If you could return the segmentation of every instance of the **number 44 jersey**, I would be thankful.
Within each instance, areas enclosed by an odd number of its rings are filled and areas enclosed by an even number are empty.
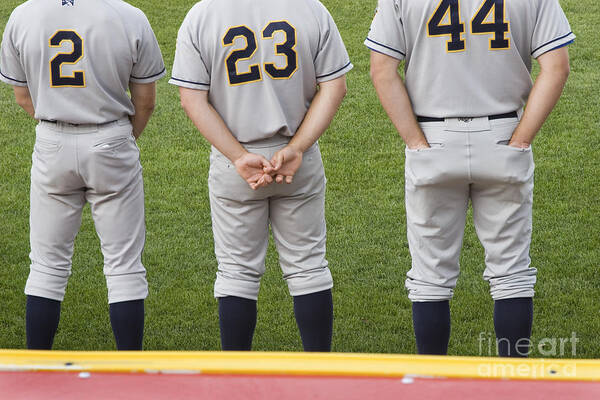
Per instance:
[[[135,112],[127,93],[129,82],[148,83],[155,81],[165,74],[165,68],[157,41],[146,17],[143,12],[120,0],[99,0],[95,1],[79,0],[30,0],[17,7],[11,15],[4,32],[0,57],[0,80],[15,86],[27,86],[31,94],[37,119],[62,121],[75,124],[90,123],[100,124],[116,120]]]
[[[479,117],[515,111],[524,105],[532,86],[531,73],[531,59],[572,42],[575,37],[557,0],[379,0],[378,8],[365,43],[370,49],[405,61],[406,85],[416,114],[440,118],[453,117]]]
[[[179,31],[171,84],[192,89],[209,90],[209,102],[214,106],[238,141],[245,143],[268,138],[276,134],[292,137],[303,119],[316,92],[318,83],[342,76],[352,68],[349,58],[337,28],[331,16],[322,4],[316,0],[203,0],[189,11]]]

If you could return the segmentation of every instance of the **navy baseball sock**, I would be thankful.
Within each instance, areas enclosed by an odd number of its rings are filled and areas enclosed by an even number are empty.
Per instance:
[[[219,307],[219,316],[221,343],[222,350],[231,351],[247,351],[251,350],[253,336],[256,324],[257,316],[257,301],[234,296],[218,297]]]
[[[418,353],[420,354],[443,355],[447,354],[449,340],[451,327],[449,300],[444,301],[430,302],[412,302],[413,324]]]
[[[294,296],[294,311],[296,320],[300,333],[303,345],[304,351],[315,352],[327,352],[331,351],[331,347],[333,323],[333,311],[332,294],[330,289],[324,291],[298,296]]]
[[[142,350],[144,325],[144,299],[120,302],[110,304],[109,309],[110,319],[118,350]]]
[[[61,302],[55,300],[34,296],[27,296],[26,313],[26,332],[27,348],[34,350],[50,350],[52,346],[59,322],[60,316]]]
[[[498,348],[498,354],[502,357],[527,357],[530,350],[530,339],[532,327],[533,313],[533,303],[532,298],[510,298],[512,299],[496,300],[494,307],[494,323]]]

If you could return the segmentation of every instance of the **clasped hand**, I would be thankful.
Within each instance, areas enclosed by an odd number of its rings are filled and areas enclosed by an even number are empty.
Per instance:
[[[293,180],[294,175],[302,163],[302,152],[289,146],[287,146],[274,154],[270,161],[261,155],[253,153],[246,153],[235,161],[234,164],[238,173],[248,184],[254,190],[266,186],[274,182],[291,184]]]

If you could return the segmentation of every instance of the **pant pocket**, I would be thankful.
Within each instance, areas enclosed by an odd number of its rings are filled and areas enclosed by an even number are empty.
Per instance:
[[[415,186],[421,186],[432,185],[443,181],[447,179],[447,174],[443,167],[444,147],[440,146],[429,147],[431,148],[413,150],[406,148],[405,153],[405,178]]]
[[[497,143],[496,148],[500,161],[501,166],[498,170],[506,182],[513,183],[523,183],[527,182],[533,178],[534,171],[535,167],[531,145],[526,148],[519,148],[511,146],[507,144]]]
[[[122,146],[128,143],[132,138],[128,135],[126,136],[110,137],[97,141],[93,146],[93,150],[96,152],[109,152],[118,150]]]
[[[40,154],[47,155],[52,155],[58,153],[62,147],[60,141],[43,138],[38,136],[35,141],[34,151]]]

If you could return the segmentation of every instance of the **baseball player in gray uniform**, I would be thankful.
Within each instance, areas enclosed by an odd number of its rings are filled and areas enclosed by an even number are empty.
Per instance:
[[[560,97],[569,72],[567,47],[575,38],[557,0],[381,0],[365,43],[371,50],[371,75],[381,103],[406,144],[405,189],[408,239],[412,260],[406,283],[413,306],[413,322],[419,354],[446,354],[450,332],[450,303],[459,273],[459,258],[469,200],[472,205],[475,229],[486,253],[484,279],[489,282],[491,294],[495,301],[494,318],[499,354],[503,356],[526,356],[529,351],[536,269],[531,267],[529,253],[532,224],[532,201],[534,166],[531,147],[532,141]],[[538,60],[541,72],[533,85],[530,74],[532,57]],[[396,70],[403,59],[406,78],[405,85]]]
[[[345,75],[352,67],[341,37],[331,16],[318,0],[205,0],[192,7],[179,30],[171,83],[180,87],[182,106],[195,125],[212,145],[208,180],[215,248],[218,265],[214,294],[218,299],[222,349],[227,350],[250,350],[256,321],[259,284],[265,269],[264,261],[268,242],[270,225],[279,255],[283,276],[294,299],[294,310],[305,351],[330,351],[333,313],[331,296],[332,278],[325,256],[326,233],[324,212],[325,176],[317,140],[330,123],[346,92]]]
[[[143,180],[136,139],[142,132],[153,110],[155,99],[155,81],[166,73],[158,43],[144,13],[121,0],[30,0],[17,7],[11,15],[4,32],[0,56],[0,80],[13,86],[17,103],[38,121],[31,174],[30,213],[31,265],[25,291],[28,297],[26,318],[27,346],[32,349],[50,349],[58,326],[60,310],[71,268],[74,240],[80,226],[82,209],[89,202],[103,253],[111,322],[119,350],[141,349],[144,319],[144,300],[148,293],[145,269],[141,261],[145,237]],[[131,98],[126,94],[129,86]]]

